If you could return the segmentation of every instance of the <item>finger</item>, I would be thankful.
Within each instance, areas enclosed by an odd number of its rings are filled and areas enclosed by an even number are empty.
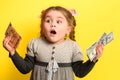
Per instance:
[[[98,45],[96,48],[96,57],[99,58],[101,57],[103,52],[103,48],[102,45]]]
[[[3,41],[3,45],[7,45],[11,39],[9,36],[6,36],[4,40]]]
[[[98,47],[103,47],[101,43],[98,43]]]
[[[103,51],[98,49],[96,51],[96,57],[99,58],[102,56]]]
[[[103,47],[101,43],[98,43],[97,48],[98,50],[103,51]]]

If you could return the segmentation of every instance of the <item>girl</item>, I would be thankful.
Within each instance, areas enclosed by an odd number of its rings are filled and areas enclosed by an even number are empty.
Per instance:
[[[25,74],[31,71],[32,69],[32,74],[30,80],[74,80],[73,71],[77,77],[83,77],[90,72],[93,67],[100,56],[102,55],[103,49],[101,44],[98,44],[97,48],[96,49],[96,56],[92,62],[89,60],[83,63],[83,55],[81,50],[79,46],[75,40],[74,31],[76,24],[74,16],[66,9],[62,7],[58,6],[54,6],[56,7],[51,7],[47,9],[42,13],[41,20],[41,37],[39,38],[35,38],[30,41],[27,48],[27,53],[25,58],[24,59],[19,56],[16,50],[9,45],[10,38],[8,35],[4,40],[3,47],[9,52],[10,56],[10,57],[17,68],[21,73]],[[69,36],[69,39],[65,37]]]

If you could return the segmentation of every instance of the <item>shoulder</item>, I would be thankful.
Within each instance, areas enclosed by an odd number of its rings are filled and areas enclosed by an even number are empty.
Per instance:
[[[68,46],[71,46],[73,51],[74,52],[78,51],[79,53],[79,50],[82,54],[82,50],[78,42],[71,40],[68,39],[67,42],[68,42]]]
[[[39,38],[33,38],[28,42],[28,46],[32,46],[36,45],[42,41],[42,38],[38,37]]]
[[[28,42],[31,43],[37,43],[42,41],[42,38],[40,37],[36,37],[38,38],[33,38]]]
[[[68,39],[66,41],[67,44],[74,46],[72,47],[79,46],[79,44],[75,41]]]

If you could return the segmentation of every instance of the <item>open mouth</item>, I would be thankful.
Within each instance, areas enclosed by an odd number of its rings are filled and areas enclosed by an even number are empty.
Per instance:
[[[51,34],[55,34],[58,33],[54,30],[51,30],[50,32]]]

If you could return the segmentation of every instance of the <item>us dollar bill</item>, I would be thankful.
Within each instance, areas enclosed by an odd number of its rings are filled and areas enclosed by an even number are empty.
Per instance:
[[[111,32],[107,35],[106,33],[103,34],[101,38],[100,38],[98,42],[102,44],[102,46],[104,46],[111,42],[114,38],[113,32]]]
[[[87,48],[86,52],[88,57],[90,60],[91,61],[93,61],[94,57],[95,59],[96,53],[96,48],[99,42],[100,44],[101,42],[102,46],[104,46],[111,42],[114,38],[113,32],[111,32],[107,35],[108,34],[104,32],[103,34],[98,41],[93,44],[93,45],[88,48]]]
[[[111,32],[107,35],[106,40],[106,42],[107,44],[111,42],[114,38],[113,32]]]
[[[97,41],[103,45],[101,46],[104,46],[108,43],[106,41],[107,35],[108,34],[104,32],[100,39]]]
[[[93,45],[86,50],[87,55],[91,62],[93,60],[96,55],[96,49],[97,43],[96,41]]]

